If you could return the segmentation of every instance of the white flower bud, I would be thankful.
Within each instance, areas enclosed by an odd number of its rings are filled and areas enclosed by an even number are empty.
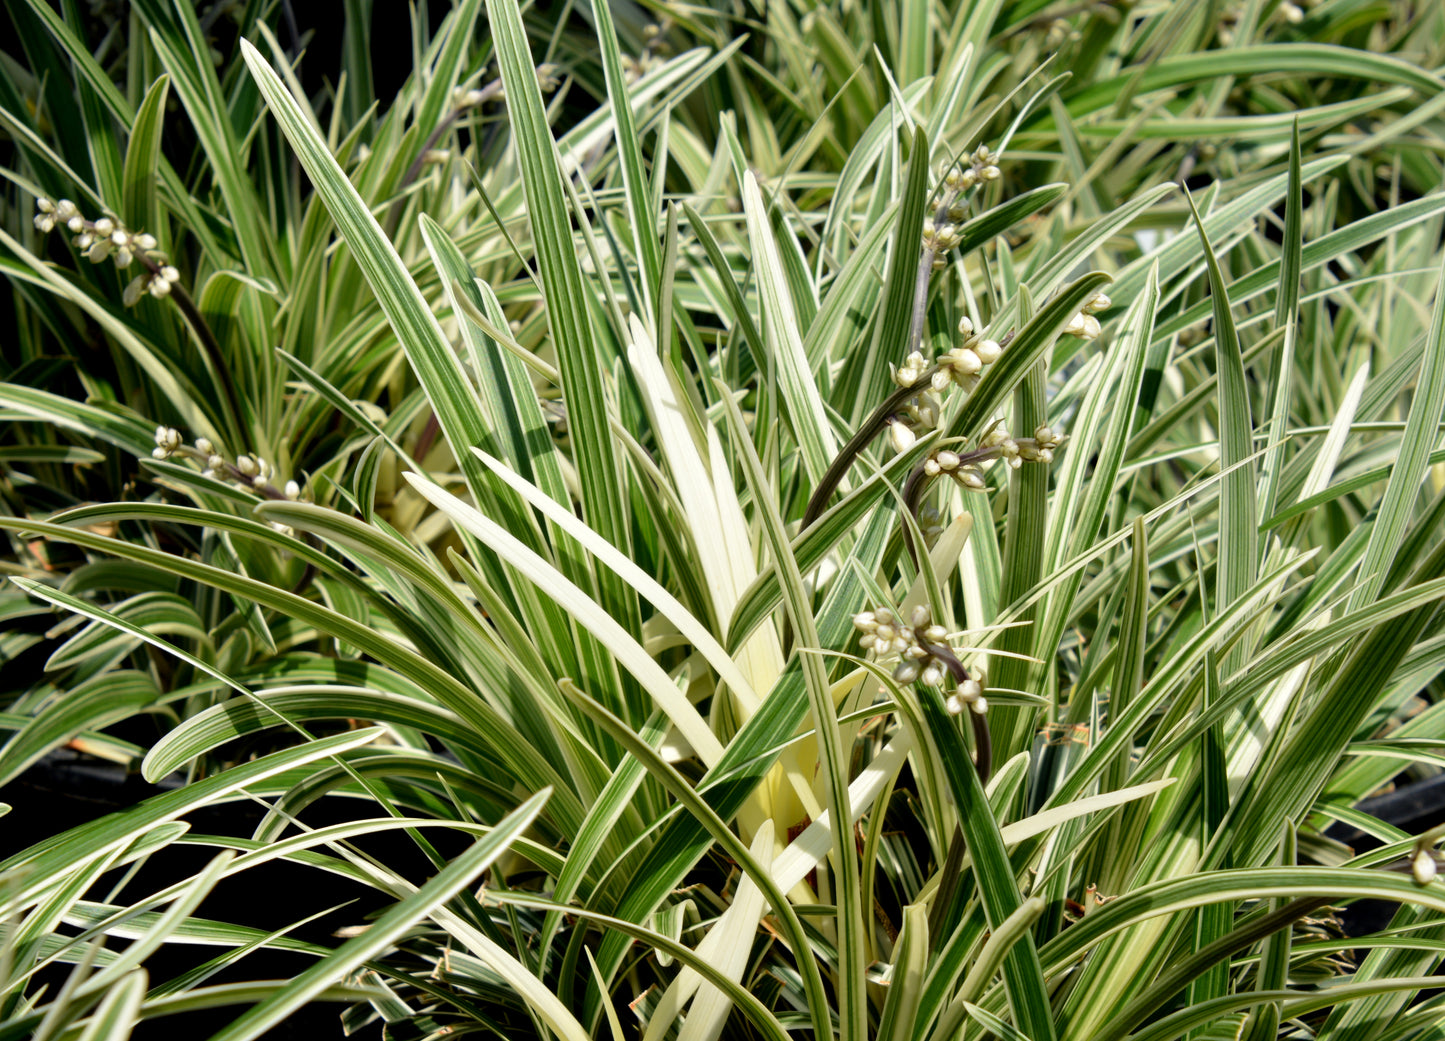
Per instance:
[[[916,662],[909,661],[900,664],[894,669],[893,678],[898,684],[909,684],[917,680],[921,670]]]
[[[864,633],[859,639],[859,645],[866,650],[873,649],[877,642],[877,638],[875,634],[871,633]]]
[[[895,451],[902,452],[912,447],[916,442],[917,438],[913,431],[905,424],[894,420],[889,425],[889,431],[890,441]]]
[[[981,716],[986,714],[988,706],[986,698],[980,697],[970,703],[970,707],[975,714]]]
[[[890,608],[882,607],[874,611],[875,619],[882,625],[892,625],[895,621],[895,617]]]
[[[71,232],[78,233],[83,231],[85,224],[84,220],[81,216],[77,215],[69,219],[66,223],[67,227]]]
[[[929,457],[924,461],[923,468],[926,475],[931,476],[936,476],[942,472],[942,468],[936,459]]]
[[[1001,170],[996,166],[991,164],[985,167],[979,172],[982,179],[986,181],[993,181],[1001,178]]]
[[[973,701],[983,695],[983,689],[980,683],[976,679],[970,678],[962,683],[959,688],[959,695],[967,701]]]
[[[141,274],[128,283],[123,292],[123,304],[127,307],[132,307],[139,301],[146,291],[149,278],[149,274]]]
[[[934,624],[925,628],[922,634],[922,638],[932,644],[941,644],[947,637],[947,630],[942,625]]]
[[[891,624],[879,623],[873,631],[880,642],[885,643],[890,643],[898,633],[897,629]]]
[[[947,356],[950,367],[956,372],[962,375],[974,375],[981,371],[983,363],[978,354],[969,347],[960,347],[950,351]]]
[[[103,237],[109,237],[115,230],[115,223],[109,218],[103,217],[94,222],[94,233]]]
[[[915,425],[924,429],[932,429],[937,426],[941,413],[941,401],[935,393],[923,393],[910,399],[908,406],[908,413]]]
[[[955,694],[949,696],[945,702],[946,710],[953,715],[960,715],[965,709],[965,703]]]
[[[931,687],[937,687],[941,685],[944,679],[944,670],[940,664],[933,662],[923,669],[920,678],[925,685]]]
[[[236,460],[236,467],[242,474],[249,477],[254,476],[259,472],[256,462],[248,455],[239,455]]]
[[[160,275],[166,282],[173,283],[179,282],[180,278],[180,274],[177,268],[171,265],[165,265],[160,270]]]
[[[934,457],[941,468],[945,470],[952,470],[957,469],[961,462],[961,458],[957,453],[947,450],[943,450],[936,453]]]
[[[196,449],[203,455],[209,456],[215,453],[213,444],[207,439],[203,437],[196,439],[195,444]]]
[[[142,233],[135,236],[133,240],[134,249],[144,252],[148,252],[157,248],[157,241],[155,237],[148,233]]]
[[[960,334],[966,337],[973,335],[975,328],[970,318],[966,315],[961,317],[957,327]]]
[[[164,458],[182,446],[182,438],[178,430],[159,425],[156,429],[154,438],[156,446],[156,458]]]
[[[225,460],[219,455],[213,454],[208,457],[206,464],[207,468],[212,471],[219,471],[225,466]]]
[[[930,619],[930,612],[927,606],[920,604],[914,607],[910,614],[910,624],[915,628],[920,628],[928,626]]]
[[[301,489],[298,483],[294,480],[288,480],[284,487],[284,493],[287,499],[292,500],[299,500],[301,493]]]
[[[1002,354],[1002,347],[997,341],[990,339],[983,339],[973,345],[972,350],[982,363],[986,365],[996,362]]]
[[[159,298],[163,298],[171,292],[171,283],[163,278],[152,278],[147,289],[153,297]]]
[[[957,478],[960,483],[971,490],[980,491],[984,490],[986,486],[986,482],[980,472],[973,468],[969,468],[958,473]]]
[[[1430,849],[1422,848],[1415,853],[1411,863],[1412,871],[1415,881],[1421,885],[1427,884],[1435,878],[1438,872],[1438,866]]]

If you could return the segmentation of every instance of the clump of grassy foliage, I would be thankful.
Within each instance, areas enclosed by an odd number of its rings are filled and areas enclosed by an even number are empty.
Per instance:
[[[413,73],[396,97],[373,98],[366,4],[349,4],[340,73],[312,97],[269,5],[138,2],[121,12],[16,0],[6,10],[24,46],[0,64],[6,188],[0,255],[15,313],[0,359],[0,529],[6,533],[0,776],[10,781],[63,744],[187,783],[31,847],[0,863],[0,1037],[126,1037],[140,1019],[243,1005],[217,1039],[256,1038],[310,1002],[342,1001],[348,1026],[383,1020],[389,1036],[986,1038],[1167,1041],[1177,1037],[1412,1039],[1440,1030],[1442,1004],[1418,999],[1445,951],[1434,831],[1414,837],[1354,807],[1372,791],[1437,769],[1442,736],[1445,305],[1441,269],[1445,11],[1410,4],[956,3],[551,5],[458,0],[433,36],[418,22]],[[376,919],[327,948],[197,913],[217,882],[277,859],[314,869],[320,910],[329,875],[370,886],[387,900]],[[189,813],[246,798],[267,807],[249,838],[194,834]],[[1345,938],[1328,911],[1367,898],[1400,905],[1387,930]],[[156,892],[136,878],[186,845],[216,850],[208,866]],[[222,951],[179,978],[152,979],[146,966],[161,946],[198,942]],[[245,981],[248,954],[272,946],[314,958],[295,979]],[[427,878],[393,870],[378,835],[432,859]],[[1380,841],[1362,854],[1324,835],[1336,820]],[[307,823],[318,802],[365,807],[342,824]]]

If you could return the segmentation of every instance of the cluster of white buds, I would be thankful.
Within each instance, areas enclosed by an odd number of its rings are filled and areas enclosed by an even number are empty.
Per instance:
[[[1055,452],[1066,440],[1067,436],[1062,428],[1056,430],[1046,425],[1041,425],[1035,429],[1033,437],[1013,438],[1002,423],[997,423],[980,440],[978,453],[971,453],[973,457],[1002,459],[1013,469],[1017,469],[1025,462],[1051,463]]]
[[[980,146],[974,153],[952,167],[943,175],[939,199],[933,215],[923,222],[922,247],[930,258],[932,270],[940,270],[947,266],[946,254],[958,246],[962,240],[960,226],[966,215],[966,208],[961,197],[968,190],[981,183],[998,179],[1002,175],[997,163],[999,157],[985,146]]]
[[[962,240],[957,224],[947,221],[940,223],[933,218],[925,218],[923,225],[922,240],[924,248],[936,254],[943,254],[957,247]],[[943,265],[942,256],[935,262],[940,269]]]
[[[902,685],[919,681],[930,687],[940,687],[951,672],[950,665],[963,671],[946,642],[948,634],[943,626],[933,623],[928,607],[920,605],[913,608],[906,622],[886,607],[859,613],[852,621],[860,634],[859,645],[879,657],[896,654],[900,660],[893,670],[893,679]],[[951,712],[959,712],[965,703],[980,715],[988,709],[980,678],[969,677],[963,680],[958,691],[947,700]]]
[[[147,293],[158,299],[168,296],[175,284],[180,281],[180,274],[177,268],[169,264],[162,264],[157,271],[139,275],[126,285],[122,298],[125,306],[133,306]]]
[[[258,492],[267,498],[278,500],[300,500],[304,494],[303,485],[295,480],[288,480],[278,489],[274,483],[275,474],[273,466],[259,455],[238,455],[233,463],[228,461],[208,438],[197,438],[193,445],[185,444],[181,433],[174,428],[158,426],[155,435],[155,447],[151,455],[158,460],[180,457],[200,463],[203,477],[230,481],[238,485]]]
[[[72,243],[94,264],[112,260],[119,269],[126,269],[139,259],[145,270],[128,284],[123,294],[124,306],[134,306],[146,292],[158,299],[167,296],[180,278],[179,271],[157,250],[157,239],[148,233],[132,231],[113,218],[104,216],[94,221],[87,220],[73,201],[66,199],[54,200],[40,196],[36,201],[35,227],[44,234],[60,226],[75,234]]]
[[[886,419],[891,443],[896,451],[902,451],[912,446],[918,433],[934,429],[941,417],[942,403],[938,395],[925,385],[903,402],[902,411]],[[893,381],[900,387],[910,388],[924,384],[929,372],[928,362],[920,352],[914,350],[892,374]]]
[[[268,484],[273,473],[271,464],[258,455],[254,456],[244,454],[237,457],[235,464],[240,473],[250,480],[251,485],[255,488],[262,488]]]
[[[957,384],[969,392],[974,388],[984,367],[998,361],[1004,349],[998,341],[981,335],[975,328],[970,318],[965,316],[960,319],[958,329],[964,340],[938,358],[938,367],[930,380],[934,390],[941,391],[951,383]]]
[[[997,164],[1001,157],[998,153],[992,152],[987,146],[981,145],[970,155],[964,156],[962,161],[945,175],[944,184],[946,190],[956,194],[968,189],[980,183],[998,180],[1001,176],[1001,170]]]
[[[1064,330],[1065,333],[1088,340],[1098,337],[1101,333],[1101,326],[1095,315],[1109,308],[1113,302],[1104,292],[1099,292],[1072,318]]]
[[[212,442],[205,438],[198,438],[195,443],[196,453],[204,463],[203,475],[207,477],[213,477],[227,465],[224,458],[218,454]]]
[[[915,350],[909,354],[902,364],[893,371],[893,380],[899,387],[912,387],[922,379],[928,367],[927,362],[921,352]]]
[[[1277,7],[1276,14],[1280,19],[1289,24],[1296,25],[1302,23],[1305,17],[1305,12],[1300,6],[1288,0],[1284,0]]]
[[[949,476],[966,489],[980,491],[987,486],[980,469],[974,463],[966,461],[959,453],[944,448],[931,454],[924,462],[923,467],[924,473],[931,477],[942,475]]]
[[[500,79],[491,81],[482,87],[463,88],[459,86],[452,91],[451,100],[453,110],[458,113],[480,106],[501,96],[503,90]]]
[[[1015,442],[1018,447],[1018,458],[1023,461],[1033,461],[1045,463],[1052,462],[1055,450],[1067,439],[1064,430],[1054,431],[1047,425],[1041,425],[1035,428],[1033,439],[1025,439]]]
[[[921,352],[914,350],[891,374],[896,385],[906,388],[918,387],[919,391],[903,402],[903,411],[888,419],[890,438],[896,450],[901,451],[913,444],[917,434],[935,428],[941,416],[942,406],[941,394],[952,384],[971,392],[977,385],[984,367],[997,361],[1002,356],[1003,346],[997,341],[980,335],[966,315],[958,324],[963,341],[943,354],[931,365]]]
[[[986,686],[986,676],[982,669],[975,669],[972,676],[959,685],[957,691],[948,697],[945,702],[947,710],[954,715],[962,714],[966,709],[980,715],[985,714],[988,706],[985,694]]]
[[[158,426],[155,432],[155,447],[152,451],[152,457],[159,460],[168,458],[183,446],[183,438],[179,431],[174,428]]]

